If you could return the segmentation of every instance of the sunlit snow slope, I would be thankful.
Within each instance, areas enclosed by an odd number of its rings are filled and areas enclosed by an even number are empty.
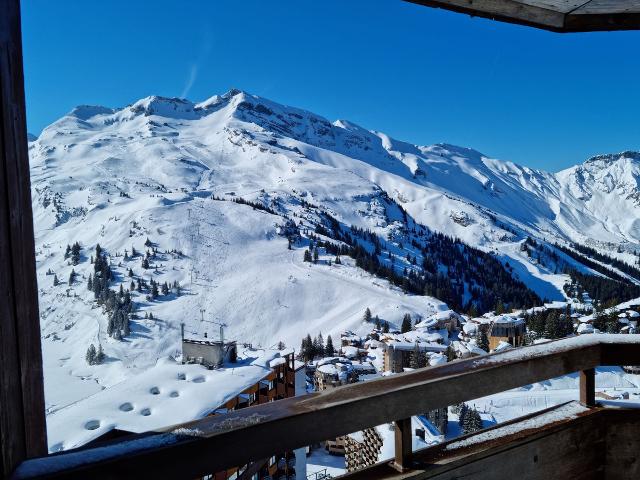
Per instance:
[[[495,254],[541,297],[559,300],[566,277],[533,263],[519,249],[525,236],[581,241],[602,248],[619,247],[630,251],[638,246],[638,153],[599,157],[555,175],[491,159],[473,150],[444,144],[424,147],[403,143],[345,121],[330,122],[317,115],[234,90],[199,103],[151,96],[122,109],[80,106],[51,125],[30,145],[33,199],[48,408],[53,411],[152,365],[162,356],[178,354],[181,322],[187,331],[217,335],[218,327],[210,322],[226,322],[225,337],[270,347],[280,340],[295,348],[305,333],[337,334],[344,329],[363,329],[361,318],[365,308],[396,325],[406,312],[420,317],[447,306],[432,297],[411,296],[358,268],[346,257],[341,265],[328,265],[328,254],[316,266],[303,262],[304,243],[289,249],[284,233],[288,219],[310,232],[325,212],[345,225],[371,230],[382,238],[393,239],[403,228],[401,206],[414,221]],[[94,271],[89,261],[97,242],[106,250],[115,274],[113,288],[130,285],[129,268],[138,277],[182,285],[181,295],[172,294],[148,301],[144,293],[132,293],[138,309],[131,336],[120,342],[106,336],[106,318],[87,289],[87,276]],[[101,366],[88,366],[83,358],[90,343],[103,345],[108,360]],[[145,253],[147,237],[158,251],[151,270],[141,268],[141,257],[131,258],[132,249]],[[80,264],[73,266],[64,257],[66,245],[78,241],[82,247]],[[258,202],[274,213],[231,201],[238,198]],[[78,275],[74,284],[67,284],[72,267]],[[54,287],[54,274],[61,283]]]

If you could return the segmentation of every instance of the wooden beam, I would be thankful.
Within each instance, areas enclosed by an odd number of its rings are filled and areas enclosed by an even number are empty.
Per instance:
[[[472,478],[476,480],[493,480],[499,478],[545,479],[562,478],[601,479],[605,462],[605,440],[609,425],[608,418],[609,411],[605,409],[593,409],[574,417],[557,419],[551,423],[545,423],[540,421],[546,413],[561,411],[565,405],[560,405],[501,424],[477,434],[471,434],[414,452],[413,469],[400,473],[387,464],[380,463],[349,475],[348,480],[423,480],[427,479],[448,480]],[[509,434],[499,433],[504,426],[512,427]],[[640,419],[640,411],[636,411],[633,416]],[[630,436],[624,440],[635,440]]]
[[[412,440],[413,436],[411,428],[411,417],[395,421],[395,452],[394,467],[401,472],[409,469],[411,465],[412,449]]]
[[[640,0],[477,0],[404,0],[409,2],[499,21],[534,27],[561,33],[593,31],[636,30],[640,29]]]
[[[579,375],[580,403],[587,407],[592,407],[596,406],[595,395],[595,368],[591,368],[581,371]]]
[[[0,0],[0,266],[0,404],[0,467],[5,475],[26,458],[46,454],[46,437],[40,333],[35,265],[34,237],[32,219],[23,73],[19,0]]]

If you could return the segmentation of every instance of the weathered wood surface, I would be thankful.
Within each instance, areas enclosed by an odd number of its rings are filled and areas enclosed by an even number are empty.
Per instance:
[[[577,479],[602,479],[605,463],[605,440],[607,436],[608,409],[594,409],[574,418],[570,418],[521,432],[465,447],[455,447],[461,439],[455,439],[440,445],[416,452],[412,470],[400,474],[387,464],[379,464],[349,475],[348,480],[398,480],[402,479],[421,480],[425,479],[450,480],[465,478],[493,480],[501,478],[508,478],[545,480],[558,478]],[[533,419],[560,407],[554,407],[522,418]],[[520,419],[506,423],[514,425],[521,423]],[[490,430],[500,429],[503,425],[499,425]],[[473,438],[472,434],[462,438]],[[640,412],[635,412],[637,418]]]
[[[580,403],[588,407],[592,407],[596,405],[595,396],[595,369],[591,368],[580,372],[579,375]]]
[[[414,3],[449,10],[474,16],[561,32],[602,31],[640,29],[640,0],[483,0],[405,0]]]
[[[635,336],[627,335],[610,336],[608,344],[598,336],[592,335],[533,346],[395,375],[368,382],[360,383],[302,397],[296,397],[253,407],[221,416],[209,417],[155,433],[133,436],[110,446],[78,449],[26,462],[17,470],[16,478],[31,478],[43,473],[49,478],[115,478],[127,474],[144,475],[151,466],[166,478],[189,478],[268,457],[274,453],[292,450],[316,442],[434,409],[570,373],[589,369],[601,365],[603,346],[613,353],[628,344],[639,351],[640,342],[630,344]],[[609,364],[615,363],[612,356]]]
[[[621,479],[625,478],[634,479],[640,478],[640,411],[618,410],[612,410],[606,414],[607,423],[606,442],[605,479]]]
[[[46,435],[39,319],[38,311],[34,240],[31,207],[30,180],[27,144],[19,0],[0,0],[0,293],[0,470],[6,475],[21,461],[28,457],[46,454]]]

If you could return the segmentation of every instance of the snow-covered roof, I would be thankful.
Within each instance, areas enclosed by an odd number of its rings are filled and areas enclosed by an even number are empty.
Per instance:
[[[344,346],[340,348],[343,355],[350,359],[358,357],[360,350],[358,347],[350,346]]]
[[[508,315],[500,315],[493,318],[493,325],[504,325],[513,326],[520,325],[524,323],[524,319],[519,317],[515,317]]]
[[[217,409],[249,387],[257,383],[272,371],[268,365],[282,353],[275,350],[245,350],[236,364],[225,364],[223,368],[211,370],[196,364],[180,364],[171,359],[162,359],[153,367],[120,383],[49,415],[47,419],[49,450],[56,451],[81,446],[116,428],[124,431],[143,432],[204,417]]]
[[[514,347],[509,343],[504,341],[500,341],[499,343],[493,351],[494,352],[500,352],[506,350],[512,349]]]
[[[478,330],[478,326],[476,323],[472,322],[468,322],[463,325],[463,329],[464,333],[468,335],[473,336],[477,335]]]
[[[394,341],[387,343],[387,347],[399,350],[413,350],[417,347],[420,351],[433,352],[442,352],[446,351],[447,347],[441,344],[429,342],[407,342]]]
[[[277,366],[281,365],[286,364],[286,359],[282,357],[277,357],[279,358],[275,358],[269,362],[269,366],[270,368],[274,368]]]
[[[440,353],[431,353],[433,354],[429,355],[428,362],[430,366],[436,366],[441,365],[447,363],[447,357],[444,355]]]
[[[594,332],[594,328],[591,324],[587,323],[582,323],[578,326],[577,330],[577,334],[590,334]]]

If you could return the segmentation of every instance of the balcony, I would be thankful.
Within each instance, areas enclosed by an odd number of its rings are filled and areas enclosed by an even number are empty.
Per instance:
[[[428,368],[254,407],[120,440],[25,461],[16,470],[14,478],[114,478],[161,473],[164,478],[190,478],[266,458],[278,452],[286,451],[390,421],[396,421],[395,461],[381,463],[344,477],[351,479],[377,478],[392,479],[456,478],[469,476],[473,478],[499,478],[516,475],[534,479],[567,478],[622,478],[640,475],[640,463],[635,455],[639,448],[640,410],[622,407],[606,407],[595,403],[595,367],[640,364],[640,335],[588,335],[466,360],[460,360],[438,367]],[[571,402],[432,447],[415,452],[411,451],[410,417],[415,414],[545,380],[580,371],[580,402]]]

